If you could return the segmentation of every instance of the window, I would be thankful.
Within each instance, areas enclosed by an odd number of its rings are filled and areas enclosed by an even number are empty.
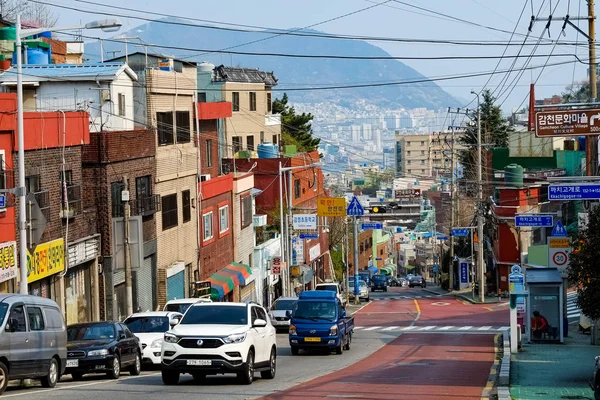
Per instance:
[[[270,113],[272,112],[272,93],[268,92],[266,95],[267,101],[267,112]]]
[[[248,136],[246,137],[247,147],[246,145],[247,150],[252,151],[255,149],[254,146],[254,136]]]
[[[272,135],[272,142],[273,144],[277,144],[278,142],[278,136],[276,135]]]
[[[156,116],[157,122],[157,130],[159,145],[167,145],[174,144],[173,129],[173,116],[172,112],[157,112]]]
[[[407,164],[411,164],[411,160],[407,160]]]
[[[46,317],[46,321],[48,325],[48,328],[53,329],[62,329],[64,325],[61,313],[56,309],[52,308],[45,308],[44,310]]]
[[[203,241],[205,241],[209,240],[213,238],[213,215],[212,211],[205,214],[203,214],[203,230],[204,232]]]
[[[183,222],[189,222],[191,219],[191,207],[190,190],[186,190],[182,192],[182,206]]]
[[[146,175],[148,176],[144,176],[136,178],[136,199],[139,201],[150,196],[152,192],[151,189],[151,175]]]
[[[421,141],[421,146],[422,146],[426,143],[424,141]]]
[[[198,95],[198,102],[205,102],[207,101],[207,97],[206,92],[199,92]]]
[[[112,213],[112,217],[123,217],[123,210],[121,198],[121,192],[123,188],[122,182],[111,182],[111,195]]]
[[[425,160],[421,160],[421,164],[424,165],[425,164]]]
[[[213,159],[212,150],[212,140],[206,140],[206,167],[212,167],[213,163],[212,157]]]
[[[176,121],[177,143],[189,143],[191,135],[190,134],[190,113],[187,111],[176,111]]]
[[[177,194],[173,194],[171,195],[163,196],[161,200],[162,200],[162,229],[165,230],[174,227],[178,225]]]
[[[249,110],[252,111],[256,111],[256,92],[249,92]]]
[[[220,233],[223,233],[229,230],[229,206],[227,205],[219,208],[220,226]]]
[[[257,307],[254,308],[256,308],[259,319],[261,319],[265,321],[268,321],[265,311],[261,308]]]
[[[411,155],[411,151],[407,151],[407,155],[410,156]]]
[[[249,226],[252,222],[253,211],[252,208],[252,197],[249,195],[242,198],[241,197],[242,215],[242,228]]]
[[[26,326],[25,314],[23,305],[19,305],[12,308],[9,317],[12,321],[12,319],[16,320],[16,325],[14,326],[15,332],[26,332],[27,329]]]
[[[409,144],[412,142],[409,141],[406,143],[407,147],[411,145]]]
[[[73,175],[71,170],[60,171],[61,193],[61,197],[62,205],[66,207],[67,203],[71,203],[77,200],[74,195],[75,195],[74,190],[70,189],[73,184]],[[65,194],[67,195],[65,199]]]
[[[234,154],[242,150],[242,137],[240,136],[236,136],[232,137],[232,146],[233,152]]]
[[[423,149],[421,152],[421,155],[425,155],[425,151]]]
[[[118,115],[120,116],[124,116],[127,114],[126,113],[125,106],[126,108],[125,101],[125,96],[123,93],[119,93],[118,96]]]
[[[35,193],[40,192],[40,176],[38,175],[33,175],[31,176],[27,176],[25,179],[25,185],[27,193]]]
[[[29,321],[30,331],[42,331],[45,329],[45,325],[41,309],[38,307],[29,307],[28,305],[27,310]]]
[[[294,182],[294,195],[295,199],[296,199],[300,198],[301,194],[301,184],[299,179],[296,179]]]
[[[264,143],[264,131],[260,131],[260,142],[261,144]]]
[[[232,111],[236,112],[239,111],[240,98],[239,97],[239,92],[232,92]]]
[[[5,158],[5,152],[4,150],[0,150],[0,189],[6,189],[6,170],[7,170]]]

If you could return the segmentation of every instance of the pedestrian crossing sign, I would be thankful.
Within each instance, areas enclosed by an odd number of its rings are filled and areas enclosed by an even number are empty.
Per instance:
[[[563,224],[559,221],[558,221],[552,231],[551,236],[556,237],[567,237],[567,233],[565,228]]]
[[[350,216],[360,216],[364,215],[364,209],[363,207],[356,196],[354,196],[351,201],[347,208],[347,215]]]

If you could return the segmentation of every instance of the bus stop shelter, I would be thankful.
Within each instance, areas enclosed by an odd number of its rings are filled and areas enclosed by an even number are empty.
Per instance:
[[[563,343],[563,326],[564,322],[563,313],[563,280],[559,271],[555,268],[529,268],[525,269],[526,291],[528,292],[526,312],[528,325],[525,331],[529,343]],[[540,334],[534,335],[532,331],[532,321],[535,310],[548,321],[548,329]]]

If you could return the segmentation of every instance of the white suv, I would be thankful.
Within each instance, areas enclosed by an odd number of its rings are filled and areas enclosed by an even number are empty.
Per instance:
[[[260,371],[263,379],[274,379],[276,371],[276,330],[271,324],[264,308],[255,304],[214,302],[216,303],[196,303],[189,308],[179,323],[165,333],[161,354],[162,378],[164,385],[177,385],[181,373],[191,374],[195,380],[200,381],[208,375],[228,373],[236,373],[240,381],[245,384],[252,384],[255,371]]]

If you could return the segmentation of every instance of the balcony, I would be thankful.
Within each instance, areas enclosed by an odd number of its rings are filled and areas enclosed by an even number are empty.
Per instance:
[[[281,125],[281,115],[279,114],[266,114],[265,117],[265,126],[274,126]]]
[[[202,102],[197,104],[198,110],[198,119],[203,120],[214,120],[224,118],[228,118],[232,116],[232,102]]]
[[[66,187],[66,199],[63,198],[61,205],[60,216],[63,219],[70,219],[81,213],[81,185],[71,185]]]
[[[133,205],[133,215],[149,216],[154,214],[160,210],[161,204],[161,196],[158,194],[154,194],[149,196],[141,198],[136,199]]]

